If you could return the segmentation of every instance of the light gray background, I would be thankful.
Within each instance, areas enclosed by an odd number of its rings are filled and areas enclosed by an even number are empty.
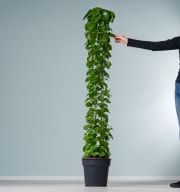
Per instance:
[[[0,176],[83,176],[83,169],[81,163],[83,140],[82,142],[84,119],[86,111],[84,104],[86,89],[84,81],[86,72],[85,66],[87,53],[83,46],[85,42],[83,17],[88,10],[96,6],[115,11],[116,17],[112,26],[114,33],[121,33],[132,38],[155,41],[168,39],[180,35],[180,15],[179,10],[180,0],[74,0],[0,0]],[[178,51],[151,52],[146,50],[131,48],[124,45],[116,44],[112,38],[113,47],[111,60],[112,64],[110,71],[111,78],[109,84],[111,88],[112,99],[110,119],[110,124],[113,128],[114,140],[111,141],[112,163],[110,169],[110,175],[115,176],[180,176],[180,143],[178,135],[178,124],[175,111],[174,100],[174,83],[178,70]]]

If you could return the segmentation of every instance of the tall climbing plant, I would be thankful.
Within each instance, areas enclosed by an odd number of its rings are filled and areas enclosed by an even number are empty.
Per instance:
[[[88,52],[86,65],[87,67],[87,72],[85,81],[87,86],[87,93],[85,101],[85,104],[88,109],[85,118],[86,122],[84,126],[84,130],[85,132],[83,138],[85,142],[83,149],[83,158],[109,158],[111,154],[109,147],[109,140],[113,138],[111,131],[112,129],[109,125],[109,104],[111,103],[110,98],[111,97],[109,88],[108,87],[108,82],[110,78],[108,71],[111,66],[110,58],[111,56],[110,52],[112,49],[110,42],[110,38],[114,36],[110,27],[110,23],[114,21],[115,15],[113,12],[99,7],[95,7],[87,12],[82,20],[87,20],[85,27],[85,34],[86,40],[85,47]]]

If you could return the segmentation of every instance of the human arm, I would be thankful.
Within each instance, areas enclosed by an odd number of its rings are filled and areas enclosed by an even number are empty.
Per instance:
[[[118,34],[116,35],[115,36],[115,42],[125,44],[128,46],[139,48],[146,49],[154,51],[172,50],[176,49],[180,49],[180,37],[176,37],[172,39],[170,39],[163,41],[159,41],[155,42],[151,41],[147,41],[137,40],[125,37],[125,36]]]

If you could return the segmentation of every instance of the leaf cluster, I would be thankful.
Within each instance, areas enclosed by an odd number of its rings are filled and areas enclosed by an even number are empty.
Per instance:
[[[110,52],[112,49],[110,42],[110,38],[114,36],[110,27],[109,24],[114,21],[115,15],[112,11],[107,10],[97,7],[87,12],[83,19],[87,19],[87,23],[85,25],[85,36],[87,40],[85,44],[85,48],[87,49],[88,53],[86,65],[87,67],[86,81],[88,94],[87,92],[85,103],[88,110],[86,116],[86,123],[84,126],[85,133],[83,138],[85,142],[83,149],[84,154],[82,158],[109,158],[110,154],[109,147],[109,139],[113,138],[111,132],[111,128],[108,124],[108,115],[109,111],[108,106],[110,103],[110,97],[111,97],[107,82],[109,79],[108,69],[111,67],[111,63],[109,60],[111,56]]]

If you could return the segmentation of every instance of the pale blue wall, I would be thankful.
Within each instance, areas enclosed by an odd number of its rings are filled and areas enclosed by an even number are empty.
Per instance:
[[[84,102],[86,91],[84,80],[86,71],[85,65],[86,59],[86,51],[84,47],[84,25],[83,16],[91,8],[98,6],[114,11],[116,15],[115,21],[112,25],[114,32],[121,33],[129,37],[147,40],[163,40],[180,34],[179,14],[180,0],[174,0],[91,0],[0,0],[0,172],[1,176],[24,175],[31,176],[78,176],[83,175],[81,161],[83,140],[82,140],[85,111]],[[180,143],[178,139],[178,126],[173,99],[174,83],[178,69],[178,51],[160,52],[154,52],[131,48],[114,43],[112,38],[113,49],[111,61],[113,65],[110,71],[111,77],[110,83],[112,98],[110,122],[113,128],[114,139],[111,143],[112,161],[110,169],[110,175],[125,176],[173,176],[180,175]]]

